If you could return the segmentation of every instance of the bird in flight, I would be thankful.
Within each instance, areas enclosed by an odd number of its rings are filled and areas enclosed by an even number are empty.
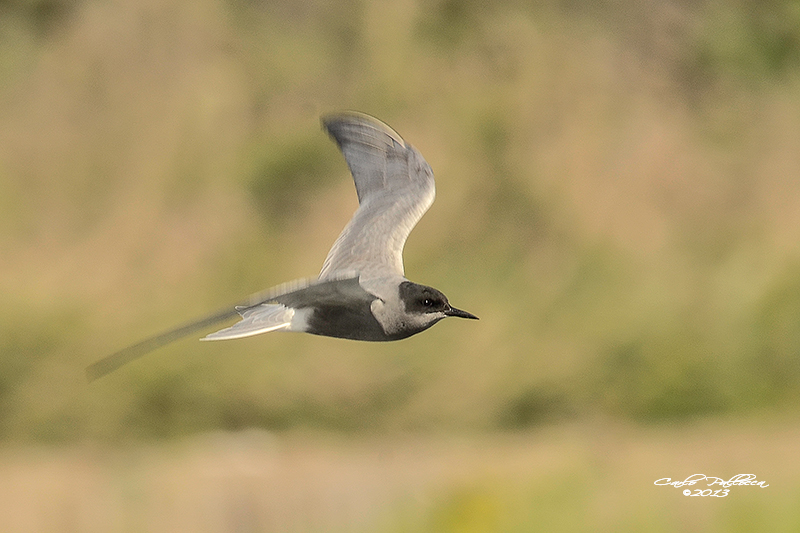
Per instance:
[[[240,315],[242,319],[233,325],[201,338],[208,341],[242,338],[272,331],[291,331],[363,341],[390,341],[402,339],[423,331],[446,317],[477,319],[475,315],[451,306],[444,294],[437,289],[409,281],[404,274],[402,252],[409,233],[435,200],[435,184],[431,168],[418,151],[406,142],[389,126],[369,115],[348,112],[323,116],[322,125],[341,149],[353,177],[359,202],[358,208],[331,248],[317,279],[294,281],[254,295],[241,304],[147,339],[108,356],[87,367],[87,377],[92,381],[153,350],[185,336]]]

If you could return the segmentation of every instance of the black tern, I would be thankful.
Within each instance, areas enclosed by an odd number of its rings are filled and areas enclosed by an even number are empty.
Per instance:
[[[404,274],[402,252],[409,233],[434,201],[435,189],[433,172],[420,153],[391,128],[375,118],[361,113],[347,112],[322,117],[322,125],[341,150],[353,177],[360,206],[330,249],[317,279],[296,281],[253,295],[245,302],[183,326],[152,337],[108,356],[87,367],[87,378],[94,380],[147,353],[180,338],[240,314],[242,319],[232,326],[208,335],[201,340],[220,340],[242,338],[272,331],[292,331],[363,341],[390,341],[403,339],[425,330],[446,317],[477,319],[475,315],[451,306],[443,293],[436,289],[409,281]]]

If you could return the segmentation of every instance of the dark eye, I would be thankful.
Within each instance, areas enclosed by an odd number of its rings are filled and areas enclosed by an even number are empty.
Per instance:
[[[422,304],[426,307],[431,307],[434,305],[434,301],[432,299],[428,298],[427,298],[423,300]]]

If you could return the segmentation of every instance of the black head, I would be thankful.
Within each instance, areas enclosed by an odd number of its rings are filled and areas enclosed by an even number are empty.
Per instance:
[[[401,283],[399,289],[400,297],[405,306],[405,311],[410,314],[421,315],[429,315],[433,318],[439,319],[450,316],[473,319],[479,319],[475,315],[452,307],[443,293],[434,288],[407,281]]]

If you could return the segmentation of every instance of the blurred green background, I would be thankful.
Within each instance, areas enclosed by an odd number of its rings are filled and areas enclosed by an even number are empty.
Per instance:
[[[152,1],[0,0],[0,285],[0,477],[50,480],[58,504],[52,521],[39,519],[50,504],[4,507],[21,530],[171,531],[206,501],[223,501],[219,518],[185,530],[528,531],[535,525],[554,531],[691,530],[797,530],[800,464],[793,455],[778,466],[772,462],[800,443],[796,409],[800,394],[800,2],[793,0],[543,2],[430,0],[312,2],[240,0]],[[221,344],[182,340],[87,386],[83,368],[108,353],[284,281],[316,275],[330,246],[357,206],[346,163],[318,124],[321,113],[354,108],[384,120],[421,151],[436,173],[438,199],[409,238],[404,260],[409,279],[441,288],[455,305],[479,315],[481,322],[448,321],[402,342],[378,345],[283,333]],[[178,495],[183,485],[158,482],[163,462],[190,485],[198,452],[211,463],[241,447],[245,464],[270,456],[288,477],[318,461],[349,479],[357,496],[388,486],[386,499],[340,516],[320,484],[295,482],[301,505],[276,520],[261,486],[226,473],[233,487],[160,511],[154,494]],[[784,475],[784,485],[733,490],[738,503],[692,499],[651,483],[661,477],[682,478],[715,465],[721,478],[756,469],[760,479]],[[111,511],[61,486],[89,470],[86,494],[111,490]],[[464,472],[449,468],[451,446],[464,447]],[[551,446],[557,458],[544,475],[537,458]],[[611,479],[645,495],[607,494]],[[715,448],[715,436],[727,444],[698,463],[682,460]],[[633,448],[651,461],[597,451]],[[405,470],[441,473],[405,483]],[[686,453],[668,461],[669,442]],[[515,459],[496,466],[497,452]],[[511,471],[528,476],[509,485]]]

